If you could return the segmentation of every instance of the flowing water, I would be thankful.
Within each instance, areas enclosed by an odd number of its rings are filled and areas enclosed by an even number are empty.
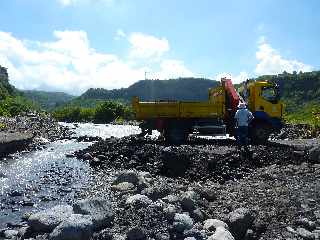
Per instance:
[[[24,152],[10,156],[10,157],[0,161],[0,229],[5,227],[9,223],[16,224],[20,222],[21,216],[26,213],[49,207],[56,204],[71,203],[75,200],[80,197],[81,192],[90,186],[90,181],[94,175],[93,171],[87,162],[81,161],[75,158],[67,158],[66,155],[89,146],[92,143],[78,142],[75,139],[71,140],[62,140],[50,143],[43,149],[31,152]],[[86,123],[84,124],[78,124],[74,130],[76,136],[81,136],[85,135],[92,136],[99,136],[103,138],[112,137],[121,137],[141,132],[137,126],[121,125],[112,125],[92,124]],[[73,128],[73,124],[60,123]]]

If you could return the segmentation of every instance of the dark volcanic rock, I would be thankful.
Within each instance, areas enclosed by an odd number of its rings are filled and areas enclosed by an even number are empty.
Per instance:
[[[96,199],[89,199],[81,200],[76,203],[73,205],[73,209],[74,213],[79,214],[89,215],[92,217],[93,225],[94,229],[97,230],[110,226],[114,218],[114,213],[111,202],[107,200],[95,198]]]

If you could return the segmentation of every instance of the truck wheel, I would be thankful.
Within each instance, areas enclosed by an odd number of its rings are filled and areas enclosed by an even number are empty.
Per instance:
[[[254,144],[265,144],[268,140],[269,136],[271,132],[271,129],[269,125],[262,123],[255,123],[257,124],[253,124],[253,125],[251,128],[250,134],[251,142]]]

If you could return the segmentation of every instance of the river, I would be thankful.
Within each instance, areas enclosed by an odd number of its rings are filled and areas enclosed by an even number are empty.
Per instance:
[[[44,209],[56,204],[71,203],[81,197],[81,193],[90,186],[90,182],[94,177],[94,173],[88,163],[71,157],[67,158],[66,155],[78,150],[85,148],[93,143],[81,142],[74,140],[61,140],[49,143],[42,149],[31,152],[24,152],[12,155],[7,158],[0,161],[0,229],[6,227],[7,224],[20,224],[22,216],[26,213]],[[122,137],[141,132],[137,126],[121,125],[109,125],[84,123],[84,124],[79,123],[74,130],[76,136],[99,136],[103,138],[112,137]],[[60,123],[71,128],[75,128],[73,124]]]

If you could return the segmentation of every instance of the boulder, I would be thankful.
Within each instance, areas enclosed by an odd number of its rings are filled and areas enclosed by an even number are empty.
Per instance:
[[[316,223],[307,219],[308,218],[301,218],[297,220],[296,223],[296,224],[305,228],[310,231],[313,231],[316,227]]]
[[[190,213],[191,217],[196,221],[198,222],[201,221],[201,222],[206,218],[204,213],[198,208],[196,209],[191,212]]]
[[[152,204],[152,200],[150,200],[147,196],[139,194],[138,194],[131,196],[127,198],[126,203],[127,205],[131,205],[136,207],[139,208],[146,207]]]
[[[73,205],[73,209],[74,213],[79,214],[90,215],[92,218],[94,230],[97,230],[110,226],[114,218],[114,213],[111,202],[110,201],[103,199],[97,198],[93,198],[95,199],[89,199],[81,200],[77,202]]]
[[[175,231],[180,232],[182,233],[183,231],[191,229],[193,226],[193,222],[192,218],[188,215],[186,214],[182,214],[176,213],[174,217],[173,228]]]
[[[157,201],[155,200],[162,198],[166,196],[170,193],[170,190],[168,186],[164,184],[160,184],[160,185],[149,187],[144,189],[141,193],[147,196],[153,200],[153,201]]]
[[[131,183],[135,185],[137,184],[139,180],[137,172],[133,171],[123,171],[122,173],[121,171],[113,182],[112,185],[116,185],[120,183],[125,182]]]
[[[193,228],[189,230],[185,230],[183,233],[184,239],[188,239],[203,240],[207,239],[205,232],[203,230],[201,231],[195,228]]]
[[[128,232],[127,235],[127,239],[130,240],[144,240],[146,239],[146,235],[144,231],[141,228],[137,227],[133,227],[135,228],[131,228]]]
[[[85,153],[82,157],[83,160],[92,160],[93,158],[93,156],[89,153]]]
[[[218,227],[222,227],[228,230],[229,229],[228,225],[224,222],[220,220],[216,219],[208,219],[204,221],[204,225],[203,226],[204,230],[208,231],[212,231],[214,232]]]
[[[137,191],[137,189],[134,184],[127,182],[121,182],[119,183],[111,186],[111,190],[125,194],[126,193],[133,193]]]
[[[303,238],[304,239],[311,240],[315,239],[314,236],[315,238],[314,234],[307,230],[303,228],[300,227],[296,229],[297,234]]]
[[[180,203],[183,209],[190,212],[191,211],[195,210],[196,208],[197,201],[199,200],[199,196],[196,192],[192,191],[186,191],[188,192],[184,192],[181,196],[181,200]]]
[[[243,239],[248,229],[252,226],[254,219],[253,212],[246,208],[239,208],[229,213],[228,218],[228,224],[230,231],[236,240],[240,240]]]
[[[7,230],[5,231],[4,232],[4,237],[7,239],[11,239],[15,238],[18,234],[18,231],[16,230]]]
[[[145,188],[149,186],[149,184],[152,180],[150,173],[146,172],[141,172],[139,173],[135,171],[127,171],[129,170],[120,172],[116,179],[113,181],[112,185],[118,185],[119,183],[126,182],[130,183],[136,186],[140,191]]]
[[[214,234],[207,239],[209,240],[235,240],[235,239],[229,231],[223,227],[219,226],[216,230]]]
[[[67,205],[58,205],[54,207],[53,208],[41,211],[37,213],[31,215],[28,219],[28,224],[34,232],[50,232],[64,220],[68,218],[73,212],[73,210],[71,206]]]
[[[310,162],[315,163],[320,163],[320,146],[317,146],[313,147],[313,148],[309,150],[309,158]]]
[[[171,194],[169,195],[168,195],[162,198],[162,200],[166,203],[175,203],[179,202],[180,198],[176,195]]]
[[[168,204],[167,207],[164,208],[163,211],[165,214],[166,218],[170,221],[172,221],[174,218],[177,211],[176,207],[174,205],[170,204]]]
[[[73,239],[82,240],[89,240],[91,237],[93,233],[93,224],[92,217],[88,215],[74,214],[72,214],[65,220],[55,228],[51,234],[49,236],[49,240],[75,240]]]

